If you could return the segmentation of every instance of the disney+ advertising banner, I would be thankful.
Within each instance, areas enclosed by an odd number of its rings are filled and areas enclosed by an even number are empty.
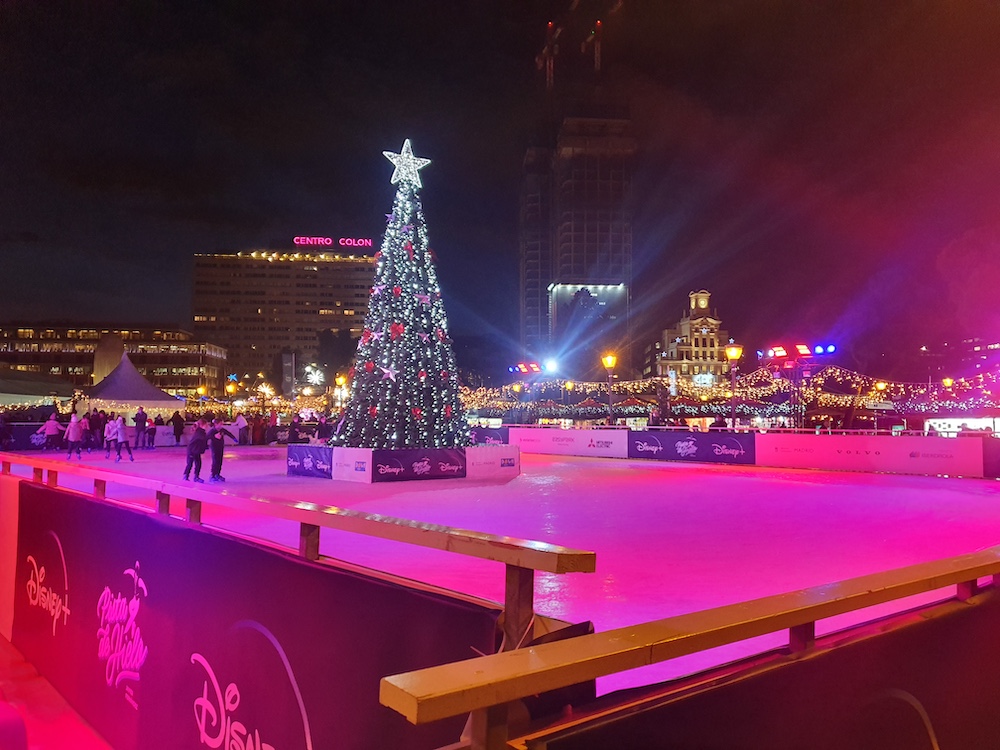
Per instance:
[[[465,449],[460,448],[442,449],[376,449],[372,451],[372,482],[381,482],[423,479],[465,478],[467,469]]]
[[[475,426],[471,428],[469,434],[471,445],[494,445],[509,444],[509,427],[505,426],[492,428],[488,427]]]
[[[332,479],[333,447],[296,444],[288,444],[287,449],[287,476],[305,476]]]
[[[433,592],[327,566],[187,525],[182,521],[105,504],[68,492],[22,481],[12,642],[115,750],[158,747],[263,750],[434,748],[456,741],[465,717],[416,728],[377,701],[380,677],[492,652],[498,611]]]
[[[675,430],[629,431],[628,457],[660,460],[739,464],[753,464],[755,460],[755,433],[710,432],[706,433]]]

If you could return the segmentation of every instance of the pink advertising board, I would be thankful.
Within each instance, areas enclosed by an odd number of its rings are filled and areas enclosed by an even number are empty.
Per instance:
[[[628,458],[628,430],[600,429],[567,430],[556,428],[511,427],[509,433],[510,444],[519,446],[522,453],[605,457],[610,458]]]

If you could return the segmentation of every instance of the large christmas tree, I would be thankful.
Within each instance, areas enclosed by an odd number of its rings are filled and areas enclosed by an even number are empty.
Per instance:
[[[459,398],[455,360],[418,191],[422,184],[417,171],[430,162],[414,156],[408,139],[399,154],[382,152],[396,166],[390,182],[398,186],[380,251],[376,255],[376,271],[364,327],[351,376],[351,397],[332,444],[352,447],[383,448],[452,447],[465,444],[468,430]]]

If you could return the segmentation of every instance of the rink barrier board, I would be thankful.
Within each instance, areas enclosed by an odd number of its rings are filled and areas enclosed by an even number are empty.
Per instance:
[[[364,483],[437,479],[512,479],[520,474],[520,452],[517,446],[499,444],[479,445],[462,448],[385,450],[300,444],[288,444],[286,452],[287,476],[306,476]]]
[[[953,601],[879,621],[878,630],[860,628],[819,639],[814,652],[802,658],[773,653],[666,685],[654,695],[571,726],[538,732],[528,741],[512,743],[514,747],[553,750],[665,750],[680,747],[715,748],[752,747],[786,750],[805,747],[814,750],[912,750],[916,748],[984,748],[996,744],[996,724],[982,719],[1000,712],[1000,646],[994,634],[1000,629],[1000,594],[994,588],[968,604]]]
[[[426,735],[378,705],[375,686],[382,675],[397,671],[396,664],[442,664],[493,650],[499,609],[390,578],[337,568],[166,517],[89,499],[80,494],[22,480],[19,484],[11,643],[112,746],[125,750],[146,747],[246,746],[367,748],[374,747],[436,747],[451,741],[461,730],[464,718]]]
[[[151,503],[157,513],[152,517],[145,509],[139,515],[170,524],[200,528],[201,505],[222,507],[300,524],[299,556],[287,553],[293,560],[318,561],[320,528],[336,529],[503,563],[506,568],[503,638],[509,643],[521,643],[529,633],[535,638],[565,625],[533,615],[533,580],[535,570],[552,573],[595,572],[596,554],[544,542],[492,535],[442,526],[429,527],[416,521],[281,499],[225,493],[53,459],[43,455],[0,453],[0,538],[6,541],[12,528],[16,539],[20,501],[19,493],[25,474],[38,485],[55,491],[62,476],[73,476],[75,488],[79,479],[93,481],[93,493],[69,492],[74,501],[112,499],[106,490],[121,485],[146,492],[152,502],[131,500],[125,505],[147,509]],[[0,600],[0,625],[8,639],[13,613],[12,591],[24,589],[13,581],[19,558],[15,543],[0,545],[0,594],[7,600]],[[172,509],[186,515],[186,519],[170,514]],[[233,720],[230,725],[245,727],[244,721]],[[224,691],[236,684],[230,681],[229,686],[219,685]],[[207,738],[220,744],[225,738]],[[274,451],[276,459],[285,452]],[[274,545],[263,545],[273,552]],[[494,604],[486,603],[492,612]]]

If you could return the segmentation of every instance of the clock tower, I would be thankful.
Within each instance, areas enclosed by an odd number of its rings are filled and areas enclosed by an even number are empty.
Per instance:
[[[710,315],[709,308],[711,293],[705,290],[693,291],[689,294],[690,304],[690,317],[693,318],[708,316]]]

